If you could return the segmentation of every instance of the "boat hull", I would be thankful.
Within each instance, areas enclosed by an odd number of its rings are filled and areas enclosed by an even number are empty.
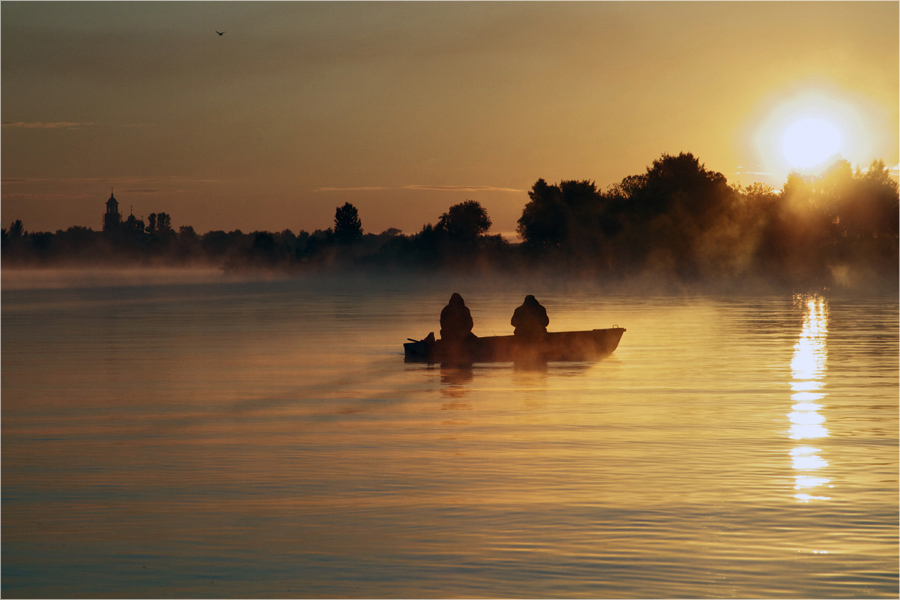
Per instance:
[[[625,329],[615,328],[565,332],[550,332],[535,340],[527,340],[511,336],[474,337],[454,344],[443,340],[426,339],[404,343],[405,359],[409,362],[449,363],[506,362],[545,362],[598,360],[610,355],[617,347]]]

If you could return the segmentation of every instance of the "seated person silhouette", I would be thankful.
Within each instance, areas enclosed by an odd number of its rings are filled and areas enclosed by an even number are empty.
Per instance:
[[[467,339],[476,337],[472,334],[473,323],[473,319],[461,296],[457,293],[453,293],[447,306],[441,311],[440,320],[441,329],[440,333],[441,339],[450,342],[460,342]]]
[[[511,322],[515,329],[514,336],[525,338],[535,338],[546,334],[549,321],[546,310],[536,299],[533,295],[527,295],[522,305],[516,308],[512,317]]]

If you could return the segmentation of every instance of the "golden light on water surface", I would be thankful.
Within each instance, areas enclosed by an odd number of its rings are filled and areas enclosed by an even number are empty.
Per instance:
[[[794,347],[795,350],[791,364],[793,378],[792,387],[795,391],[812,391],[820,388],[819,380],[825,369],[826,350],[825,341],[827,334],[827,310],[824,298],[816,296],[806,298],[800,297],[795,298],[795,303],[801,304],[804,309],[803,328],[800,336]]]
[[[825,426],[826,418],[819,412],[824,406],[818,402],[827,397],[822,379],[826,370],[827,349],[826,345],[828,312],[827,303],[823,297],[816,295],[809,296],[797,295],[794,299],[795,304],[804,311],[802,331],[794,347],[794,354],[791,362],[792,380],[792,411],[787,415],[790,422],[790,438],[798,441],[828,437],[829,433]],[[794,497],[801,502],[831,499],[826,496],[809,494],[813,489],[829,484],[831,480],[813,472],[828,466],[828,462],[818,454],[822,450],[811,445],[796,446],[791,452],[793,470],[800,472],[795,475]]]

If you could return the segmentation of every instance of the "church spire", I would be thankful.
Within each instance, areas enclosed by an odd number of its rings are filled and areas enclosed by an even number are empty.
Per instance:
[[[113,231],[121,221],[121,216],[118,210],[118,202],[114,197],[113,192],[113,188],[111,188],[111,194],[106,203],[106,211],[104,215],[103,226],[103,230],[109,232]]]

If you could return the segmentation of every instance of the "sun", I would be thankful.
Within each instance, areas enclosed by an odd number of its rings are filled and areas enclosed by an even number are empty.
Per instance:
[[[754,177],[770,185],[781,185],[792,171],[807,175],[820,175],[839,158],[853,164],[869,164],[876,146],[882,145],[884,127],[879,124],[887,121],[882,112],[864,98],[832,86],[812,86],[805,89],[795,88],[787,92],[775,92],[760,103],[755,118],[748,120],[745,139],[752,145],[752,172],[749,168],[739,175]]]
[[[793,121],[784,131],[781,138],[781,148],[784,159],[792,168],[807,170],[819,166],[841,154],[843,147],[843,137],[840,131],[832,122],[825,118],[814,116],[806,116]]]

